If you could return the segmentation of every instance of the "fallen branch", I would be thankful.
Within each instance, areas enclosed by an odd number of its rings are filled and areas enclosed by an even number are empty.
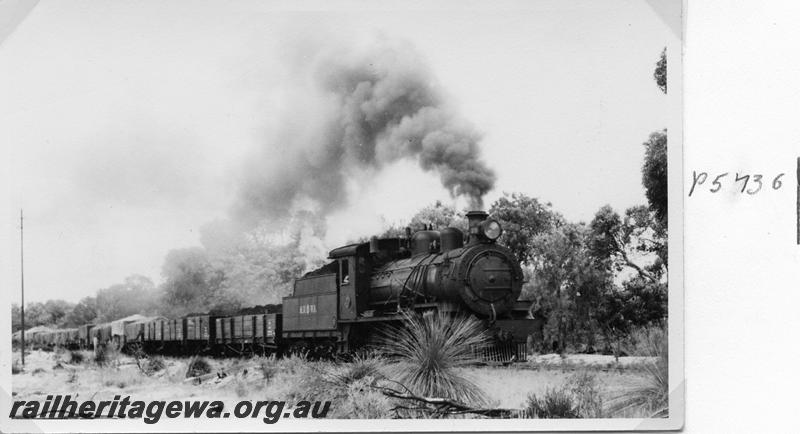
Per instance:
[[[193,382],[197,384],[200,384],[205,381],[209,379],[217,377],[219,375],[216,373],[211,373],[207,374],[204,374],[199,376],[191,377],[187,378],[182,381],[185,383],[191,383]]]
[[[417,411],[428,413],[432,415],[439,416],[471,414],[494,418],[510,418],[515,417],[519,414],[520,410],[514,409],[492,408],[474,408],[460,402],[446,398],[434,397],[424,397],[415,395],[403,384],[395,381],[391,381],[403,387],[405,393],[388,387],[373,385],[372,388],[379,391],[384,395],[390,398],[413,402],[420,405],[409,407],[398,405],[392,409],[396,414],[398,410]]]

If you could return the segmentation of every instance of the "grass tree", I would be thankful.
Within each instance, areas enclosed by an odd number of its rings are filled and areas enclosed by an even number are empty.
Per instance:
[[[490,341],[480,322],[473,317],[446,314],[440,312],[421,315],[416,313],[405,313],[403,326],[386,328],[378,339],[378,348],[380,353],[392,362],[391,368],[392,378],[419,396],[448,399],[471,405],[486,404],[486,397],[483,391],[458,369],[474,362],[476,351],[486,346]]]

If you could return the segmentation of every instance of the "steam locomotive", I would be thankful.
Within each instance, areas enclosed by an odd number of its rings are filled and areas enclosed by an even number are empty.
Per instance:
[[[192,315],[177,319],[136,317],[98,325],[85,325],[80,328],[39,333],[31,340],[44,346],[84,346],[111,343],[121,348],[138,346],[152,352],[183,353],[206,351],[226,353],[308,351],[321,354],[350,352],[369,344],[379,329],[386,325],[402,325],[403,312],[442,312],[448,314],[472,315],[480,319],[493,338],[495,343],[478,356],[493,360],[523,360],[529,340],[541,337],[542,321],[529,317],[530,302],[519,301],[524,276],[518,261],[510,250],[496,243],[502,232],[502,226],[483,211],[467,212],[468,235],[453,227],[436,230],[430,227],[413,233],[407,228],[405,237],[372,239],[368,242],[340,247],[331,251],[327,264],[296,279],[292,296],[284,297],[280,309],[230,316]]]

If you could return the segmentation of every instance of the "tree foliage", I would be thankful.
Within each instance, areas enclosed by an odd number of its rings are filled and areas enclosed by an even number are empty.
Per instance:
[[[216,310],[232,309],[239,306],[244,307],[258,305],[280,303],[282,297],[290,294],[294,279],[300,276],[307,267],[305,256],[300,252],[298,239],[285,245],[275,245],[262,240],[250,239],[249,241],[213,258],[212,263],[216,270],[220,270],[224,277],[219,283],[219,296],[215,303]]]
[[[524,287],[524,295],[534,301],[532,308],[534,316],[547,319],[544,334],[545,342],[556,344],[558,350],[564,350],[567,344],[583,341],[590,347],[594,347],[594,337],[598,329],[597,308],[601,299],[611,285],[613,276],[610,269],[598,266],[587,247],[588,228],[582,224],[567,223],[553,228],[549,232],[537,235],[534,240],[531,251],[532,280]]]
[[[94,303],[94,308],[97,314],[96,322],[107,322],[135,314],[151,314],[158,303],[155,285],[149,278],[139,275],[133,275],[126,278],[123,283],[115,284],[103,289],[98,290]],[[92,308],[87,299],[87,310]]]
[[[659,60],[656,64],[656,67],[653,76],[659,88],[663,93],[667,94],[667,67],[666,50],[666,46],[662,51]]]
[[[455,227],[465,231],[467,229],[466,220],[463,213],[459,212],[452,206],[444,205],[439,200],[434,204],[423,208],[412,217],[409,225],[413,230],[422,228],[426,226],[431,226],[435,229],[442,229],[446,227]]]
[[[25,307],[25,327],[28,328],[39,326],[49,326],[53,327],[62,326],[68,326],[68,315],[72,310],[74,305],[66,301],[54,299],[43,302],[38,302],[28,303]],[[21,310],[19,304],[12,304],[11,310],[12,320],[12,331],[17,331],[21,329]]]
[[[621,271],[624,267],[628,267],[636,271],[640,277],[652,282],[657,282],[666,270],[666,241],[663,236],[656,228],[656,224],[649,209],[643,206],[635,206],[628,209],[623,218],[607,204],[598,211],[589,226],[590,231],[587,240],[587,247],[597,263],[607,267],[612,267],[617,271]],[[655,262],[651,261],[652,254],[656,255]]]
[[[401,237],[405,236],[405,228],[408,227],[414,232],[431,226],[435,229],[442,229],[446,227],[453,227],[458,228],[466,233],[467,229],[466,219],[463,213],[456,210],[453,206],[445,205],[440,201],[436,201],[434,204],[424,207],[411,217],[407,225],[392,224],[382,233],[377,236],[381,238]],[[369,237],[364,237],[356,242],[365,242],[369,240]]]
[[[69,313],[67,316],[67,327],[76,327],[85,324],[94,323],[98,315],[97,302],[95,297],[85,297],[78,302]]]
[[[534,239],[537,235],[545,233],[564,222],[563,216],[553,211],[551,203],[542,203],[537,199],[521,193],[514,193],[510,195],[506,194],[493,203],[489,211],[490,215],[501,223],[504,232],[498,241],[512,250],[522,263],[527,264],[531,261],[531,251]]]
[[[642,167],[642,182],[645,189],[648,202],[658,221],[666,231],[668,212],[668,187],[667,136],[667,129],[652,133],[649,138],[644,144],[646,150],[644,163]]]

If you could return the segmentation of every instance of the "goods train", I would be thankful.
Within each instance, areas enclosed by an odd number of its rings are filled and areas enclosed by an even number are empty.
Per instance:
[[[105,324],[86,324],[75,329],[43,330],[28,338],[34,345],[90,348],[99,344],[111,344],[119,348],[139,347],[148,352],[181,354],[207,352],[219,354],[306,352],[325,354],[350,352],[369,344],[379,329],[387,325],[402,326],[405,312],[441,312],[451,314],[473,315],[481,320],[495,343],[482,351],[480,357],[497,361],[522,360],[530,342],[541,340],[542,320],[529,317],[530,302],[518,301],[524,278],[518,261],[510,250],[496,243],[502,232],[501,224],[482,211],[467,212],[468,235],[453,227],[437,230],[427,227],[412,234],[408,227],[404,237],[374,238],[367,242],[339,247],[330,252],[327,264],[296,279],[292,295],[282,298],[282,304],[231,316],[199,314],[173,319],[160,317],[150,318],[138,315]]]

